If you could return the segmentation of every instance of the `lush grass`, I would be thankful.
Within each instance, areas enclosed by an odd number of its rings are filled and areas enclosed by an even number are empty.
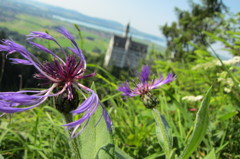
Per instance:
[[[194,66],[174,63],[155,61],[156,65],[152,66],[154,72],[161,72],[165,74],[168,72],[174,72],[177,76],[177,80],[153,92],[161,103],[156,107],[165,117],[172,131],[173,141],[173,146],[177,155],[179,155],[186,145],[186,141],[190,136],[193,128],[196,111],[190,111],[191,108],[199,109],[200,101],[195,102],[191,102],[181,99],[187,95],[203,95],[210,86],[213,86],[210,106],[209,110],[210,114],[210,120],[206,135],[197,150],[192,154],[191,158],[205,158],[210,152],[218,158],[237,158],[239,150],[236,146],[239,146],[239,109],[238,100],[234,98],[236,92],[234,87],[230,93],[223,92],[221,83],[216,80],[217,74],[223,71],[219,65],[209,70],[200,69],[197,72],[190,69]],[[68,158],[70,154],[69,150],[68,135],[63,131],[61,114],[43,105],[38,108],[27,112],[17,113],[12,115],[11,119],[7,119],[7,116],[1,118],[1,133],[0,137],[1,149],[0,153],[7,158],[16,158],[16,156],[28,156],[24,158],[53,158],[50,156],[55,156],[55,158]],[[114,143],[131,156],[135,158],[164,158],[164,153],[158,143],[155,133],[155,122],[150,109],[145,108],[139,97],[127,99],[122,98],[116,90],[115,84],[122,83],[106,72],[102,72],[105,81],[99,79],[99,83],[95,83],[98,93],[107,107],[113,122],[114,130]],[[235,72],[240,71],[237,66]]]

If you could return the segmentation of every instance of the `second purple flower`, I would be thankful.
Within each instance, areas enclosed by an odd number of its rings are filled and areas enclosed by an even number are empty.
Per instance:
[[[150,67],[147,65],[142,67],[142,70],[139,76],[139,78],[140,82],[136,83],[132,83],[134,84],[134,86],[131,90],[129,82],[127,81],[120,86],[119,86],[117,90],[122,92],[122,95],[131,97],[134,96],[139,96],[142,98],[144,105],[148,108],[154,108],[158,102],[156,96],[155,98],[151,92],[149,92],[153,89],[154,89],[158,88],[174,80],[175,78],[176,77],[172,74],[168,74],[166,78],[164,80],[163,76],[161,76],[157,79],[155,79],[149,80],[150,72]]]

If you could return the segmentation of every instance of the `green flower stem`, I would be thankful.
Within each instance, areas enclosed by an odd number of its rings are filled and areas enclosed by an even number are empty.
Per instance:
[[[156,122],[156,134],[159,142],[161,146],[165,153],[166,159],[170,159],[172,155],[171,153],[172,149],[172,143],[171,132],[167,129],[169,129],[169,127],[163,116],[160,115],[159,111],[155,108],[153,108],[152,111],[154,118]]]
[[[70,136],[71,136],[69,131],[67,129],[67,133],[69,134],[69,143],[72,154],[72,159],[81,159],[81,156],[79,150],[79,145],[78,138],[76,137],[71,139]],[[68,113],[69,114],[62,113],[65,120],[65,123],[69,123],[73,121],[73,117],[72,114]]]

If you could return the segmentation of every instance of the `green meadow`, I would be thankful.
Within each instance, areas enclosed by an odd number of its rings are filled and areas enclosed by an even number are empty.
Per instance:
[[[25,14],[18,14],[15,19],[8,22],[0,22],[1,29],[2,28],[6,28],[12,31],[18,32],[19,33],[23,36],[28,34],[32,31],[43,31],[43,32],[47,31],[51,33],[52,31],[52,35],[57,37],[59,39],[60,35],[55,33],[54,30],[59,26],[63,26],[69,28],[69,31],[74,33],[75,29],[73,25],[59,20],[50,19],[42,17],[29,15]],[[105,38],[101,36],[94,34],[89,31],[84,31],[82,32],[82,36],[84,39],[84,45],[86,48],[88,52],[93,52],[94,48],[97,48],[101,51],[99,52],[104,54],[106,51],[107,45],[108,47],[109,38]],[[77,42],[80,43],[80,39],[78,35],[76,33]],[[64,42],[60,44],[64,46],[64,47],[68,46]]]

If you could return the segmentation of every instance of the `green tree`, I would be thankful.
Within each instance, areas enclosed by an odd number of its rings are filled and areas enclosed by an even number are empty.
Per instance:
[[[191,61],[195,60],[194,51],[195,49],[192,44],[196,45],[201,48],[206,48],[207,44],[205,43],[206,35],[203,34],[203,31],[211,32],[211,33],[216,31],[218,27],[222,25],[223,21],[220,14],[227,10],[226,6],[223,4],[222,0],[201,0],[201,4],[192,2],[194,1],[188,1],[191,7],[190,11],[182,10],[178,8],[175,9],[178,17],[178,21],[174,22],[170,25],[166,24],[161,27],[162,32],[167,40],[167,44],[166,55],[172,58],[176,61]]]

